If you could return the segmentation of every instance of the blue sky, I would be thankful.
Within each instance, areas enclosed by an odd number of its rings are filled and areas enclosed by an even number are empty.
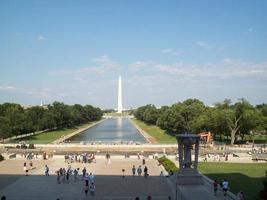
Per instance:
[[[261,0],[249,0],[171,1],[155,0],[135,1],[126,0],[72,1],[18,1],[1,0],[0,5],[0,103],[7,102],[14,102],[24,104],[39,104],[42,99],[46,103],[50,103],[56,100],[71,104],[77,103],[84,104],[90,104],[104,108],[115,108],[117,103],[117,78],[121,72],[123,80],[123,107],[135,107],[149,103],[157,105],[167,105],[190,98],[198,98],[209,105],[227,98],[236,101],[240,98],[245,98],[253,104],[267,103],[267,1]]]

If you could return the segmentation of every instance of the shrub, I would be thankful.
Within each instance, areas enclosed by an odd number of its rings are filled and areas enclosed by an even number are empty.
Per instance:
[[[4,160],[4,158],[0,153],[0,161]]]
[[[158,159],[159,163],[163,165],[166,171],[170,172],[170,171],[174,172],[178,171],[178,169],[174,163],[164,156]]]
[[[28,146],[29,149],[34,149],[34,147],[35,149],[34,144],[29,144],[29,148]]]
[[[267,178],[266,176],[266,180],[263,181],[263,185],[264,187],[262,191],[260,191],[259,196],[259,198],[265,200],[263,199],[267,199]]]

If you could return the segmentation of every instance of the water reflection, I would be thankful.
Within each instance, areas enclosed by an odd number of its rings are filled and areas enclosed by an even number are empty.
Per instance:
[[[70,138],[70,142],[71,141],[79,142],[78,141],[96,142],[100,141],[105,142],[122,142],[120,141],[127,142],[131,141],[135,142],[146,143],[146,141],[142,135],[139,132],[127,118],[110,118],[95,126],[85,131],[80,134]]]
[[[118,132],[117,130],[117,136],[118,138],[122,138],[123,137],[122,126],[122,118],[120,117],[118,118],[117,119],[117,128]]]

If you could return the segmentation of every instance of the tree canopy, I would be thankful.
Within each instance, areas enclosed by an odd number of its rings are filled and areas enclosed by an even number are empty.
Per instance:
[[[72,127],[80,124],[96,120],[101,119],[103,113],[100,108],[97,108],[90,105],[83,106],[78,104],[72,105],[67,105],[61,102],[55,102],[46,107],[36,106],[24,109],[21,105],[12,103],[8,103],[0,104],[0,138],[6,138],[12,136],[17,135],[49,129],[56,128]]]
[[[188,99],[184,101],[176,103],[170,106],[164,106],[158,109],[153,105],[150,104],[145,106],[139,107],[134,114],[136,118],[146,123],[156,125],[165,130],[170,134],[190,133],[194,133],[196,134],[205,131],[211,131],[214,137],[222,138],[226,138],[230,137],[231,144],[233,145],[238,135],[242,138],[246,135],[254,131],[263,131],[266,133],[267,128],[266,124],[267,120],[267,105],[263,104],[256,106],[252,106],[246,99],[241,99],[232,105],[231,100],[227,99],[221,102],[216,103],[211,107],[203,105],[205,104],[197,99]]]

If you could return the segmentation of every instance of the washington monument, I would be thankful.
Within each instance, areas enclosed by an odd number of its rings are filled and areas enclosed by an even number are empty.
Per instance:
[[[122,103],[122,82],[121,75],[119,75],[118,82],[118,104],[117,111],[118,113],[122,113],[123,108]]]

